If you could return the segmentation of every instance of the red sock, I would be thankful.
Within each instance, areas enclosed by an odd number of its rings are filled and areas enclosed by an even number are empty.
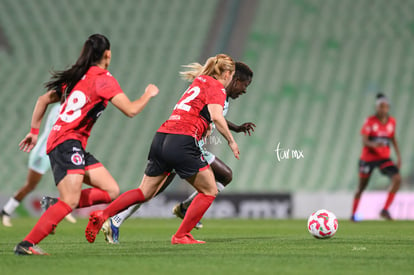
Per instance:
[[[194,227],[201,219],[216,197],[199,193],[194,199],[187,210],[186,214],[180,226],[175,234],[176,237],[182,237],[186,234],[190,232]]]
[[[81,208],[103,203],[108,203],[112,201],[108,193],[107,192],[97,188],[88,188],[90,189],[86,189],[82,190],[79,202],[77,208]]]
[[[59,200],[57,203],[51,206],[45,211],[31,231],[24,239],[24,241],[27,241],[33,244],[37,244],[52,232],[52,231],[63,218],[73,210],[63,201]]]
[[[389,210],[388,209],[392,203],[394,199],[396,193],[394,193],[390,192],[388,195],[388,196],[383,209],[385,210]]]
[[[142,203],[145,202],[145,198],[141,190],[142,189],[137,188],[137,189],[130,190],[126,192],[121,195],[116,199],[103,211],[103,215],[105,219],[106,219],[113,216],[118,213],[126,209],[130,206],[138,203]]]
[[[359,204],[360,198],[354,198],[352,211],[352,215],[355,215],[357,209]]]

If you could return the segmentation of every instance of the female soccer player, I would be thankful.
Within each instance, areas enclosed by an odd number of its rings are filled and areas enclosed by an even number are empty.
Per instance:
[[[379,215],[388,220],[393,220],[388,210],[394,199],[396,193],[400,187],[401,177],[399,171],[401,164],[401,157],[399,147],[395,135],[396,120],[389,115],[390,104],[388,98],[382,94],[378,94],[376,102],[376,114],[367,118],[361,130],[363,146],[362,152],[359,163],[359,186],[354,197],[351,220],[356,221],[355,215],[360,199],[361,195],[367,186],[369,181],[370,176],[374,168],[378,167],[382,173],[391,179],[391,186],[384,206]],[[394,164],[390,158],[390,143],[392,143],[397,155],[397,165]]]
[[[239,159],[239,150],[223,116],[224,103],[227,96],[225,89],[231,81],[235,68],[234,62],[228,55],[220,54],[214,57],[210,57],[203,66],[197,63],[187,65],[191,70],[181,73],[184,78],[193,81],[176,105],[169,119],[161,125],[154,137],[148,157],[148,163],[139,188],[128,191],[112,202],[105,210],[92,212],[85,233],[87,240],[93,243],[102,225],[107,219],[132,205],[150,200],[161,187],[168,174],[174,169],[177,174],[196,188],[199,193],[195,198],[178,230],[172,237],[171,244],[189,244],[204,243],[193,238],[190,232],[202,217],[213,201],[217,193],[213,171],[203,157],[197,144],[207,129],[210,123],[214,122],[218,130],[226,139],[235,157]]]
[[[4,206],[1,213],[3,226],[10,227],[12,226],[10,217],[21,202],[29,193],[35,189],[43,176],[50,167],[50,162],[46,152],[46,146],[47,138],[52,128],[58,117],[60,104],[56,103],[50,111],[47,117],[44,129],[42,133],[39,137],[36,145],[30,153],[28,167],[29,167],[26,179],[25,185],[18,190],[14,196],[10,198]],[[65,218],[70,222],[75,223],[76,219],[69,213]]]
[[[229,104],[229,98],[236,99],[241,95],[246,93],[246,89],[250,84],[252,80],[253,74],[252,70],[245,64],[241,62],[236,62],[235,67],[235,73],[231,82],[226,89],[227,97],[224,105],[223,116],[226,116]],[[224,163],[212,153],[204,149],[204,139],[201,139],[198,144],[203,155],[203,156],[212,169],[214,174],[218,191],[220,192],[232,181],[232,170]],[[119,242],[119,229],[123,222],[139,209],[140,205],[138,204],[133,206],[110,218],[103,224],[102,230],[105,236],[105,240],[109,243],[115,244]],[[197,190],[184,201],[178,204],[174,207],[173,212],[178,218],[184,218],[186,211],[194,198],[198,194]],[[254,123],[248,122],[238,125],[226,120],[228,126],[230,130],[238,133],[243,132],[250,135],[256,125]],[[172,172],[168,177],[162,188],[164,190],[172,181],[176,174]],[[198,222],[194,228],[198,229],[202,228],[202,223]]]
[[[105,108],[109,101],[126,115],[132,117],[141,112],[152,97],[158,94],[158,88],[152,84],[148,85],[143,96],[139,99],[131,102],[123,92],[115,78],[106,70],[110,64],[111,58],[110,42],[104,35],[94,34],[89,37],[84,44],[81,54],[75,64],[67,70],[53,73],[51,80],[45,85],[50,91],[39,97],[33,113],[30,133],[20,142],[20,149],[29,152],[37,142],[38,131],[44,114],[49,104],[61,101],[62,105],[59,117],[48,136],[47,149],[56,184],[60,195],[59,201],[47,209],[27,236],[14,249],[16,255],[47,254],[36,245],[43,239],[50,234],[62,219],[75,208],[85,207],[100,203],[108,203],[119,195],[119,187],[105,167],[91,154],[85,151],[90,132],[94,124]],[[82,190],[82,182],[94,187]],[[65,87],[62,89],[56,87]]]

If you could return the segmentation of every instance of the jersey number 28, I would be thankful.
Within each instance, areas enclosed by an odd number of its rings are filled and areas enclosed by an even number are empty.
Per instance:
[[[61,120],[68,123],[72,122],[81,116],[81,109],[86,103],[86,97],[85,95],[82,91],[76,90],[72,92],[67,100],[65,108],[63,112],[59,116]]]

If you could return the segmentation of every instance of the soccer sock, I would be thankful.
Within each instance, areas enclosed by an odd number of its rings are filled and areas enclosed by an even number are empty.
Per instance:
[[[201,219],[216,197],[199,193],[194,199],[190,205],[182,222],[180,226],[175,234],[176,237],[182,237],[186,234],[190,232]]]
[[[17,207],[20,205],[20,202],[13,197],[11,197],[5,205],[2,211],[8,215],[12,215]]]
[[[103,212],[103,217],[106,219],[113,216],[118,213],[124,210],[130,206],[138,203],[142,203],[145,202],[145,198],[141,190],[142,189],[137,188],[137,189],[130,190],[126,192],[121,195],[110,204],[109,205]]]
[[[216,182],[216,184],[218,191],[219,192],[223,191],[225,187],[222,183],[218,182]]]
[[[396,193],[389,192],[388,195],[388,196],[383,209],[385,210],[389,210],[388,209],[392,203],[396,194]]]
[[[97,204],[106,203],[108,203],[112,201],[108,193],[107,192],[97,188],[91,188],[87,189],[82,189],[81,194],[77,208],[82,208],[90,206]]]
[[[57,203],[51,206],[45,211],[31,231],[24,239],[24,241],[27,241],[33,244],[37,244],[52,232],[52,231],[63,218],[72,211],[71,207],[64,202],[60,200]]]
[[[190,195],[187,199],[182,202],[182,206],[184,209],[188,209],[188,208],[195,197],[198,193],[196,190],[195,192]],[[218,182],[216,182],[216,184],[218,191],[219,192],[223,191],[225,187],[222,183]]]
[[[195,197],[197,196],[198,192],[199,191],[196,191],[194,192],[186,199],[181,203],[183,208],[185,209],[189,209],[188,208]]]
[[[127,219],[140,208],[141,204],[137,204],[130,206],[130,207],[116,215],[111,218],[113,225],[117,227],[120,227],[125,220]]]
[[[352,215],[355,215],[357,209],[359,204],[360,198],[354,198],[352,211]]]

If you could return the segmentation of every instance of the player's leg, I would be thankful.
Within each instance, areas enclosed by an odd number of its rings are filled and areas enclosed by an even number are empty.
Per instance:
[[[222,161],[217,157],[207,151],[204,151],[204,155],[207,161],[210,165],[213,171],[216,182],[218,192],[223,191],[226,186],[232,181],[232,171],[230,167],[229,167]],[[199,192],[195,191],[187,198],[182,202],[174,206],[173,210],[173,214],[180,218],[184,218],[186,212],[189,206],[195,197]],[[195,228],[198,229],[203,228],[203,224],[200,222],[196,224]]]
[[[368,185],[369,181],[374,165],[373,163],[367,162],[360,160],[359,165],[359,184],[357,189],[354,195],[352,210],[351,222],[352,221],[356,221],[356,217],[355,216],[360,200],[362,194]]]
[[[160,184],[164,181],[167,176],[166,174],[162,174],[158,176],[152,176],[144,175],[141,184],[139,188],[130,190],[122,194],[105,208],[105,210],[95,211],[90,214],[89,222],[86,228],[85,232],[85,236],[88,242],[94,242],[97,234],[102,227],[103,223],[110,217],[124,210],[133,205],[138,203],[142,203],[152,198],[160,188]]]
[[[10,220],[10,216],[14,213],[15,209],[19,206],[21,201],[33,190],[34,190],[40,181],[43,175],[29,168],[26,179],[25,185],[19,189],[15,195],[9,199],[3,208],[1,212],[2,218],[2,223],[4,226],[11,227],[12,225]]]
[[[103,225],[102,230],[104,234],[105,239],[108,243],[115,244],[119,243],[119,229],[123,222],[136,212],[140,208],[141,204],[136,204],[131,206],[125,210],[117,214],[106,221]],[[156,196],[161,193],[170,185],[174,178],[176,174],[171,172],[166,178],[164,183],[161,184],[160,190],[157,191]]]
[[[191,231],[200,220],[211,204],[214,200],[217,194],[217,188],[215,182],[214,175],[211,166],[207,168],[203,169],[193,176],[186,179],[190,184],[194,186],[199,193],[194,199],[190,205],[182,222],[176,233],[172,236],[172,244],[179,244],[200,243],[204,242],[194,240],[190,233]]]
[[[394,163],[390,160],[385,161],[380,167],[381,172],[391,178],[391,185],[388,192],[387,198],[385,202],[384,206],[380,213],[381,217],[388,220],[392,220],[392,218],[389,212],[389,208],[394,200],[396,194],[400,187],[401,181],[401,175],[400,175],[398,167],[394,165]]]
[[[83,178],[83,174],[68,174],[59,182],[58,187],[60,198],[58,202],[48,208],[42,215],[36,224],[27,236],[14,248],[15,254],[21,255],[42,254],[37,250],[36,245],[51,233],[56,227],[58,223],[78,205],[80,195],[82,187]]]

